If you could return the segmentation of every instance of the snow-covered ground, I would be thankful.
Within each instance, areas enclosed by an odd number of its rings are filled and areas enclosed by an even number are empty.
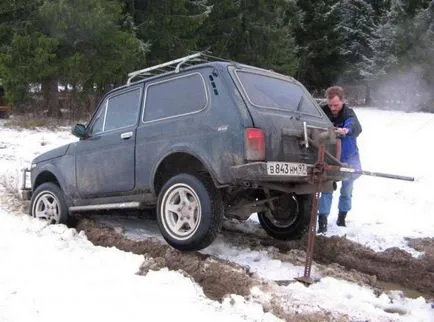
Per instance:
[[[275,319],[272,315],[264,312],[259,304],[234,297],[221,303],[207,299],[198,285],[180,273],[163,270],[143,276],[135,275],[144,257],[111,248],[96,247],[86,240],[85,236],[63,226],[47,226],[25,215],[8,210],[0,205],[0,321],[45,321],[101,318],[110,321],[122,319],[194,320],[207,319],[249,320],[262,321]],[[434,181],[433,158],[431,154],[429,140],[434,134],[434,114],[382,111],[364,108],[356,110],[363,127],[359,142],[364,169],[413,176],[416,182],[407,182],[371,177],[362,177],[355,182],[353,208],[348,217],[348,228],[340,228],[335,225],[337,197],[334,203],[327,235],[346,235],[349,239],[378,250],[396,246],[418,254],[406,245],[405,237],[434,237],[434,202],[431,196]],[[297,282],[278,289],[286,300],[286,305],[299,312],[329,311],[348,315],[350,320],[401,321],[434,321],[434,308],[423,298],[407,299],[398,291],[377,296],[371,289],[333,278],[326,277],[308,288]],[[5,129],[0,122],[0,183],[12,186],[17,183],[18,170],[31,161],[37,154],[75,140],[67,128],[56,132]],[[230,244],[221,236],[204,252],[248,266],[261,276],[271,280],[290,279],[303,274],[303,268],[276,260],[266,251],[256,251]],[[151,223],[148,227],[131,227],[131,236],[158,235],[155,225]],[[248,231],[260,231],[253,216],[244,226]],[[118,219],[124,227],[129,220]],[[0,186],[0,194],[4,194],[4,188]]]
[[[1,210],[0,218],[0,322],[41,321],[156,321],[220,321],[224,320],[233,321],[253,320],[276,321],[275,317],[264,312],[259,304],[247,303],[240,297],[229,298],[222,303],[207,299],[198,285],[180,273],[163,269],[157,272],[151,271],[145,276],[135,275],[144,259],[142,256],[120,251],[114,248],[94,247],[83,234],[79,234],[63,225],[50,226],[26,216],[16,216]]]
[[[431,149],[431,140],[434,136],[434,114],[381,111],[370,109],[360,109],[356,110],[363,127],[363,131],[358,140],[360,150],[363,169],[373,171],[384,172],[415,177],[415,182],[385,179],[376,177],[363,176],[355,182],[353,194],[353,209],[348,216],[348,228],[344,229],[332,226],[329,234],[346,234],[348,238],[377,250],[382,250],[395,246],[409,250],[403,237],[434,237],[434,199],[432,195],[432,189],[434,182],[434,155]],[[334,199],[335,219],[337,210],[337,198]]]

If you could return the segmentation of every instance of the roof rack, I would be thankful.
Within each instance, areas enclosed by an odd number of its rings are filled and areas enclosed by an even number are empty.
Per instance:
[[[170,61],[143,69],[132,72],[128,74],[128,79],[126,84],[129,85],[134,78],[139,77],[144,78],[171,71],[179,72],[182,65],[192,65],[195,63],[199,63],[210,62],[209,58],[212,58],[211,62],[216,60],[223,61],[229,61],[224,59],[206,54],[203,52],[198,52],[193,54]]]

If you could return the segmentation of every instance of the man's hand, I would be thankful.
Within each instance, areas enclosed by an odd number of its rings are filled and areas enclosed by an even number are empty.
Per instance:
[[[348,134],[349,130],[346,128],[335,128],[335,134],[338,136],[346,136]]]

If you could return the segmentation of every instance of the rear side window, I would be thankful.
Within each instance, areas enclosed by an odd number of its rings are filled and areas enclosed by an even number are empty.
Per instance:
[[[321,116],[310,95],[303,87],[296,83],[273,77],[249,72],[237,71],[237,75],[242,85],[244,91],[251,104],[258,107],[292,111],[295,111],[316,116]]]
[[[92,134],[97,134],[103,132],[105,115],[107,103],[107,100],[105,100],[103,104],[100,106],[102,106],[99,110],[97,116],[96,116],[92,126],[89,134],[94,135]]]
[[[145,106],[143,118],[144,122],[168,118],[187,114],[197,112],[205,108],[207,104],[208,98],[203,78],[199,73],[195,73],[151,84],[147,88],[145,96]]]

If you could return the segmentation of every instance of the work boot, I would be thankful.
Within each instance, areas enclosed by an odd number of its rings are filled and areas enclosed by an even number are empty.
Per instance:
[[[318,233],[325,233],[327,230],[327,216],[325,215],[319,215],[318,220],[318,225],[319,225],[318,229]]]
[[[346,223],[345,221],[347,213],[346,211],[340,211],[338,215],[338,218],[336,223],[339,227],[340,226],[346,227]]]

